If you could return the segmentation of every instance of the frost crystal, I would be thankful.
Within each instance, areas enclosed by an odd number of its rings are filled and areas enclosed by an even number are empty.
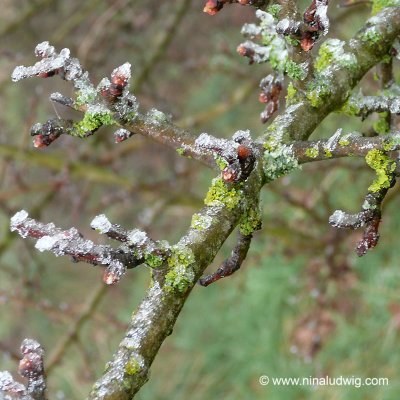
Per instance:
[[[317,0],[316,3],[316,10],[315,15],[317,20],[320,24],[323,29],[323,33],[325,36],[328,32],[330,24],[329,19],[327,15],[328,8],[327,1],[325,0]]]
[[[55,53],[55,48],[49,44],[48,40],[43,42],[38,44],[35,49],[35,55],[38,57],[45,58],[53,56]]]
[[[106,234],[111,229],[112,225],[111,223],[104,214],[102,214],[95,217],[90,224],[91,227],[97,231],[102,234]]]
[[[53,237],[51,236],[44,236],[41,238],[36,242],[35,246],[38,250],[42,252],[45,251],[50,251],[58,241],[59,240],[58,235]]]
[[[148,238],[146,233],[145,232],[138,229],[135,229],[128,233],[128,243],[133,246],[141,246],[145,244]]]
[[[18,212],[11,218],[11,231],[13,231],[17,228],[15,227],[20,224],[24,221],[25,221],[29,214],[24,210],[22,210]]]

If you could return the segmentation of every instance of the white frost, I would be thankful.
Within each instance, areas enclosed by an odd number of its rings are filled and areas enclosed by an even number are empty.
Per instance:
[[[35,245],[35,246],[38,250],[42,252],[44,251],[48,251],[52,249],[59,239],[56,234],[56,236],[44,236],[37,241]]]
[[[91,228],[95,229],[97,231],[102,234],[105,234],[111,230],[112,224],[104,214],[102,214],[95,217],[90,224]]]
[[[24,210],[22,210],[18,212],[11,218],[10,223],[11,221],[11,229],[13,232],[16,228],[15,227],[22,223],[22,222],[26,220],[29,214]]]

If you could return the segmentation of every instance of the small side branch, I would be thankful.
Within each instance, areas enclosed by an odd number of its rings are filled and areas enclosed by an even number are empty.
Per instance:
[[[251,242],[252,238],[252,234],[248,235],[243,235],[239,232],[238,236],[238,240],[236,245],[232,252],[230,257],[224,261],[222,265],[214,273],[201,278],[199,281],[199,284],[206,287],[211,284],[223,278],[231,275],[238,270],[241,266],[247,255]]]
[[[97,245],[90,240],[84,239],[80,233],[74,228],[64,231],[57,227],[52,223],[44,224],[28,217],[28,213],[24,210],[17,213],[12,217],[10,227],[11,231],[17,231],[22,238],[31,237],[37,239],[35,247],[40,251],[51,251],[57,256],[70,255],[75,263],[81,261],[94,265],[107,266],[103,279],[106,284],[113,284],[119,281],[128,268],[132,268],[144,262],[145,259],[142,253],[138,252],[136,257],[133,253],[132,248],[125,246],[121,246],[115,249],[106,245]],[[136,239],[139,235],[132,235],[131,247],[142,245]],[[139,236],[143,239],[146,236],[144,232]]]
[[[357,229],[365,226],[363,236],[357,245],[356,250],[359,257],[364,256],[369,249],[373,248],[377,245],[379,238],[379,226],[381,219],[382,207],[382,203],[388,191],[395,183],[395,170],[396,164],[381,152],[377,150],[372,150],[367,157],[367,163],[377,171],[377,178],[369,188],[369,191],[365,198],[362,209],[359,213],[349,214],[340,210],[336,210],[333,215],[329,218],[329,223],[333,226],[339,228],[344,228]]]

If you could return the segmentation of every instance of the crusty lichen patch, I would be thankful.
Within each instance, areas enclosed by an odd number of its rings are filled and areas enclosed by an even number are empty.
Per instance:
[[[382,189],[389,188],[391,185],[394,171],[396,167],[396,163],[392,160],[382,151],[374,149],[368,152],[366,156],[366,162],[368,166],[375,170],[377,176],[373,183],[369,186],[368,190],[372,192],[377,192]]]
[[[237,186],[228,188],[228,186],[223,182],[222,178],[218,177],[219,178],[214,178],[204,201],[205,205],[213,206],[224,205],[230,210],[234,209],[240,202],[242,195],[242,191]]]
[[[194,270],[190,267],[195,261],[195,257],[193,251],[189,247],[179,244],[171,247],[171,254],[167,261],[169,269],[165,277],[165,282],[166,290],[173,291],[184,292],[193,281],[195,277]]]

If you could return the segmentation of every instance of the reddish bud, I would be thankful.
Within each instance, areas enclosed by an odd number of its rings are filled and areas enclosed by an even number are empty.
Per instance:
[[[259,95],[259,102],[263,103],[267,103],[270,99],[270,98],[267,93],[263,92],[262,91]]]
[[[310,35],[306,35],[301,39],[300,44],[302,49],[306,52],[310,51],[313,47],[315,43],[315,39],[311,36]]]
[[[208,0],[205,5],[203,12],[207,13],[210,15],[214,15],[223,8],[223,2],[218,0]]]
[[[243,160],[247,158],[252,154],[252,150],[248,147],[242,144],[238,146],[237,150],[238,158],[241,160]]]
[[[222,172],[222,179],[226,182],[232,182],[236,181],[237,177],[237,172],[232,168],[228,166]]]

